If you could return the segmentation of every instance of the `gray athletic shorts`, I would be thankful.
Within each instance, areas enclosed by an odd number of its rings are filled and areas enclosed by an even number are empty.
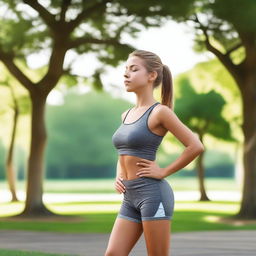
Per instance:
[[[168,182],[164,179],[158,179],[146,177],[141,177],[136,179],[130,180],[123,180],[122,182],[125,186],[124,198],[118,215],[117,217],[122,218],[139,223],[143,221],[152,220],[162,220],[160,219],[168,220],[172,219],[173,212],[174,208],[174,196],[173,191],[171,187]]]

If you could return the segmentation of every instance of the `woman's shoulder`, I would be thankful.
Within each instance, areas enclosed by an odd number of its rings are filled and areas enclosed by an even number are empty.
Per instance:
[[[166,105],[164,105],[160,103],[156,105],[154,109],[154,114],[159,120],[163,120],[167,118],[170,118],[172,116],[176,116],[173,110],[174,109],[172,109]]]
[[[173,110],[169,107],[165,105],[164,105],[161,103],[160,103],[156,105],[155,108],[154,107],[156,113],[159,114],[163,114],[173,112]]]

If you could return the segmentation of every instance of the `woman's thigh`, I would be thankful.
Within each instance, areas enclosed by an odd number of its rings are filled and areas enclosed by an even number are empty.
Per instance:
[[[169,220],[150,220],[148,221],[143,221],[143,227],[145,240],[148,253],[148,256],[169,256],[170,254],[170,237],[171,221]]]
[[[109,239],[108,246],[106,251],[105,256],[110,256],[114,255],[119,256],[128,256],[129,253],[140,237],[143,231],[142,224],[143,223],[138,223],[121,218],[116,218],[111,234]]]

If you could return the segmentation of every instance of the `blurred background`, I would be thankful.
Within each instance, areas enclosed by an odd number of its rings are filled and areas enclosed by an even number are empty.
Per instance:
[[[202,1],[198,0],[180,1],[111,1],[75,1],[67,0],[45,1],[6,1],[0,1],[1,32],[0,37],[0,214],[3,218],[1,228],[11,227],[8,218],[17,216],[32,217],[58,216],[62,214],[83,217],[83,225],[66,227],[66,231],[89,232],[110,232],[123,195],[114,192],[114,180],[116,172],[117,153],[110,139],[121,122],[121,113],[135,104],[135,94],[126,92],[123,82],[125,62],[129,53],[136,48],[151,51],[159,55],[163,63],[169,66],[174,79],[174,111],[183,123],[198,134],[205,147],[205,152],[183,169],[167,178],[175,191],[177,224],[173,227],[174,232],[187,230],[255,228],[255,224],[227,224],[222,218],[256,219],[256,161],[256,80],[255,73],[256,49],[255,0]],[[175,160],[183,152],[184,146],[169,132],[157,152],[157,161],[162,168]],[[184,220],[184,213],[193,215],[195,224]],[[155,98],[161,102],[160,89],[155,89]],[[56,223],[46,230],[62,230]],[[103,214],[99,223],[93,216]],[[242,7],[233,12],[230,8],[238,5]],[[31,229],[42,230],[36,223]],[[28,229],[21,225],[13,228]]]

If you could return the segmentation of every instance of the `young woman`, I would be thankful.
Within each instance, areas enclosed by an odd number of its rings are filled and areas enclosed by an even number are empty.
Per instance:
[[[114,144],[118,151],[119,157],[117,164],[117,172],[115,186],[116,191],[125,194],[120,211],[115,221],[110,237],[105,256],[127,256],[144,231],[144,234],[148,255],[153,256],[169,256],[170,244],[170,234],[171,222],[174,206],[174,198],[172,189],[169,184],[164,178],[174,173],[187,165],[201,153],[204,149],[202,144],[197,135],[182,123],[175,114],[173,110],[173,97],[172,78],[168,67],[162,63],[159,57],[155,54],[151,52],[140,50],[136,50],[130,54],[126,64],[126,69],[124,75],[124,83],[127,91],[136,93],[137,101],[135,106],[122,114],[122,124],[113,135],[112,139]],[[163,138],[168,131],[178,138],[186,148],[180,156],[173,162],[164,168],[160,168],[155,161],[155,156],[158,148]],[[162,83],[162,100],[161,104],[154,99],[152,90]]]

